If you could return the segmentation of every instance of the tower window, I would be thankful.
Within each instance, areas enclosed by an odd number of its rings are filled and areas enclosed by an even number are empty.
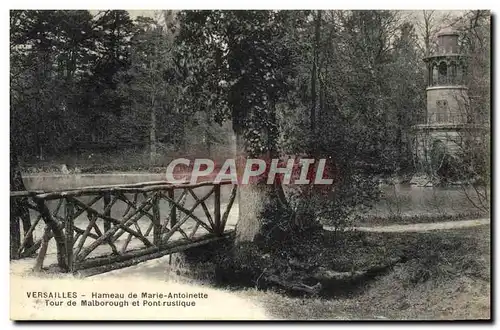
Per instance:
[[[438,70],[437,65],[434,64],[432,67],[432,76],[431,81],[432,79],[431,85],[433,86],[438,84]]]
[[[453,61],[450,65],[450,75],[449,79],[450,83],[455,84],[457,84],[457,65]]]
[[[461,66],[458,66],[456,70],[456,80],[457,84],[464,84],[464,80],[463,69]]]
[[[441,62],[439,65],[438,70],[438,75],[439,73],[438,80],[439,84],[442,85],[447,84],[447,65],[445,62]]]
[[[437,103],[437,111],[436,116],[437,122],[448,122],[448,104],[447,100],[438,100]]]

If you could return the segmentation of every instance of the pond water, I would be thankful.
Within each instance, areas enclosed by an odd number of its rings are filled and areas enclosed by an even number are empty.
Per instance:
[[[472,188],[465,191],[460,186],[438,187],[425,187],[407,184],[398,184],[390,185],[384,184],[381,188],[382,193],[381,200],[375,204],[373,208],[366,213],[366,215],[383,217],[394,216],[437,215],[447,214],[448,215],[479,212],[478,208],[474,207],[473,202],[480,205],[477,193]],[[115,173],[111,174],[61,175],[24,176],[24,182],[28,189],[45,189],[49,190],[87,186],[132,183],[163,180],[162,174],[144,173]],[[227,203],[231,187],[226,185],[222,190],[222,204]],[[479,188],[479,192],[483,193],[483,188]],[[203,188],[199,190],[209,190]]]
[[[478,196],[477,192],[472,188],[464,190],[461,186],[437,187],[424,187],[407,184],[395,184],[381,186],[382,196],[381,200],[366,214],[384,217],[385,216],[402,215],[406,216],[425,215],[436,215],[445,214],[449,215],[465,213],[479,212],[480,210],[472,204],[481,205],[481,200]],[[479,193],[484,194],[484,188],[478,188]],[[491,192],[487,191],[488,197]]]

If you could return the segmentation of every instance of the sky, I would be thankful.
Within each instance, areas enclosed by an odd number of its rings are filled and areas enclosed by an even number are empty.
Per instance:
[[[448,16],[458,16],[464,13],[464,10],[435,10],[435,13],[434,13],[436,21],[439,22],[443,17]],[[412,18],[415,22],[419,22],[419,23],[423,21],[423,10],[401,10],[401,13],[406,16],[407,15]],[[127,10],[132,18],[135,18],[139,16],[153,17],[155,9],[150,10]],[[91,13],[98,13],[94,10],[90,10]],[[446,26],[442,26],[442,28]]]
[[[154,9],[150,10],[127,10],[133,18],[137,17],[138,16],[147,16],[152,17],[153,15]],[[436,15],[441,17],[447,14],[458,15],[464,11],[462,10],[436,10]],[[413,16],[417,20],[421,20],[422,18],[422,10],[402,10],[400,11],[404,13]],[[97,13],[97,10],[90,10],[91,13]]]

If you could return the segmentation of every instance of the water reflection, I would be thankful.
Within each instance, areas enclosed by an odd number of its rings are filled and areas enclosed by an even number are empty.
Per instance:
[[[478,194],[489,196],[490,192],[481,187],[477,188],[477,192],[472,186],[467,189],[459,186],[425,187],[407,184],[395,184],[381,186],[382,193],[381,200],[366,214],[380,216],[385,216],[402,215],[406,216],[442,214],[451,215],[465,213],[478,212],[481,210],[473,205],[486,207],[485,199],[480,197]]]

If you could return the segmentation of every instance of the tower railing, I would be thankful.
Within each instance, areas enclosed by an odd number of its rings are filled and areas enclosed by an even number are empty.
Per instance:
[[[453,125],[468,124],[482,124],[485,122],[480,115],[462,114],[437,113],[436,113],[435,114],[431,114],[426,117],[422,122],[422,124],[430,125],[437,124],[449,124]]]

